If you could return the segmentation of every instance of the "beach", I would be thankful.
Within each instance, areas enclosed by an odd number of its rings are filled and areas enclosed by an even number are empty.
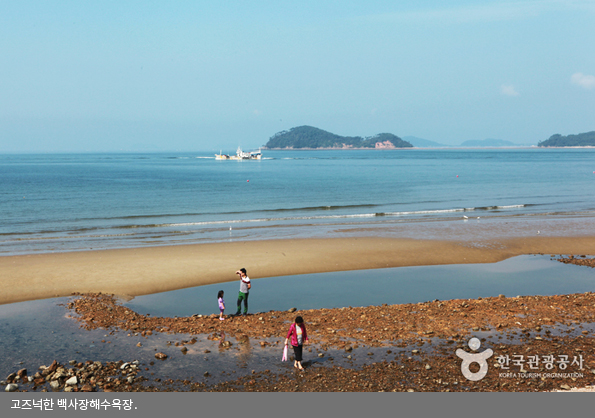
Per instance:
[[[492,263],[523,254],[557,254],[592,255],[595,251],[595,237],[578,236],[574,237],[535,237],[500,239],[485,241],[450,241],[380,238],[352,238],[271,240],[173,246],[12,256],[0,257],[0,270],[2,274],[0,281],[0,304],[65,296],[75,293],[107,293],[126,298],[178,289],[237,280],[234,271],[245,266],[253,278],[258,278],[339,271],[361,270],[394,267],[478,263]]]
[[[409,304],[261,312],[220,321],[217,315],[195,315],[187,317],[156,317],[140,314],[122,305],[122,301],[141,295],[237,279],[234,270],[245,265],[257,282],[260,277],[394,267],[497,262],[516,255],[550,253],[562,262],[592,269],[594,236],[514,238],[484,242],[370,238],[282,240],[31,255],[0,258],[3,279],[2,303],[73,295],[66,307],[67,315],[80,323],[85,332],[107,332],[99,345],[109,347],[118,338],[155,348],[154,354],[99,362],[94,358],[56,359],[50,364],[39,364],[39,370],[15,369],[3,383],[22,391],[47,391],[50,384],[53,391],[114,392],[181,391],[545,391],[588,387],[595,382],[595,352],[591,343],[595,333],[595,293],[547,296],[501,296],[472,299],[438,300]],[[305,354],[304,373],[280,368],[278,362],[269,358],[281,349],[287,326],[297,314],[306,318],[310,339]],[[471,351],[466,345],[474,335],[496,351],[489,364],[493,371],[481,382],[469,382],[460,375],[460,360],[454,354],[455,350]],[[520,354],[546,358],[553,353],[581,360],[565,372],[553,373],[542,364],[530,370],[522,365],[500,365],[498,358],[511,358]],[[268,359],[259,370],[227,372],[231,364],[212,370],[207,361],[213,348],[219,357],[258,354]],[[173,379],[157,371],[155,363],[183,364],[187,355],[204,357],[204,375]],[[76,376],[76,385],[65,383]]]

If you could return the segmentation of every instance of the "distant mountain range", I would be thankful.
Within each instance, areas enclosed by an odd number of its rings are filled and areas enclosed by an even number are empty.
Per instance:
[[[519,145],[506,140],[498,139],[493,139],[489,138],[482,140],[472,140],[464,141],[461,145],[461,147],[502,147],[519,146]]]
[[[415,147],[420,148],[424,148],[431,147],[429,148],[437,147],[435,148],[444,147],[451,147],[451,145],[447,145],[443,144],[433,141],[413,136],[404,136],[403,139],[404,140],[410,143]]]
[[[281,131],[272,136],[263,148],[270,149],[352,149],[361,148],[382,149],[411,148],[412,144],[403,140],[395,135],[390,133],[383,133],[370,137],[363,138],[358,136],[352,137],[347,137],[338,135],[310,126],[302,126],[292,128],[288,131]]]

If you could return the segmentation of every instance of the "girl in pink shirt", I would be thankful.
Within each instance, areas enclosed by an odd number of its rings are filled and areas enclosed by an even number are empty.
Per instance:
[[[223,297],[224,295],[224,291],[222,290],[221,289],[218,293],[218,302],[220,313],[220,320],[224,320],[223,314],[225,309],[224,301]]]
[[[294,355],[295,359],[294,366],[300,370],[304,370],[301,363],[302,359],[302,354],[303,344],[308,341],[306,329],[302,316],[297,316],[294,323],[292,323],[289,330],[285,341],[285,345],[288,345],[289,340],[291,337],[291,344],[294,351]]]

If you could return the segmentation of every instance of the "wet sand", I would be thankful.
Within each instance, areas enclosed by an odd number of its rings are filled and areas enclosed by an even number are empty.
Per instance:
[[[577,237],[543,237],[494,239],[487,241],[451,241],[379,238],[348,238],[277,240],[173,246],[143,248],[11,256],[0,257],[0,304],[47,298],[68,296],[74,293],[93,293],[98,292],[118,295],[122,297],[143,295],[196,286],[238,280],[234,272],[241,267],[245,267],[253,279],[288,275],[408,266],[480,263],[494,263],[518,255],[543,253],[551,254],[595,255],[595,236]]]

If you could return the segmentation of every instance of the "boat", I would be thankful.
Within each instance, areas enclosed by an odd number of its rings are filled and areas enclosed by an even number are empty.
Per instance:
[[[241,147],[238,147],[237,151],[235,156],[231,156],[224,154],[220,151],[220,153],[215,155],[215,160],[261,160],[262,156],[261,150],[249,152],[245,152],[241,150]]]

